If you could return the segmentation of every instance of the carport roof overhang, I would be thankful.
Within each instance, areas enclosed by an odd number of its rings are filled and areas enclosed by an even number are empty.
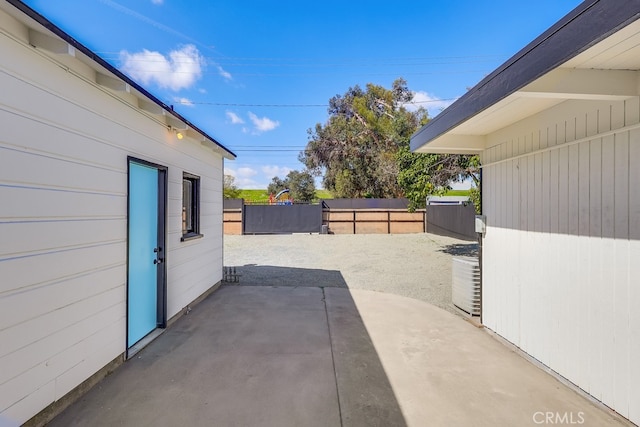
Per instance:
[[[569,99],[604,100],[622,100],[639,95],[640,45],[640,0],[587,0],[563,18],[484,79],[412,136],[410,146],[413,152],[477,154],[486,149],[486,137],[491,133]]]

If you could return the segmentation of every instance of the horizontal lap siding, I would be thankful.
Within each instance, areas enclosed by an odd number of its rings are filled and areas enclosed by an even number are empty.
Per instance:
[[[195,299],[214,285],[222,280],[223,261],[222,256],[223,211],[222,176],[222,159],[213,153],[196,146],[183,147],[192,158],[183,159],[183,165],[169,163],[169,192],[167,251],[167,280],[168,286],[167,317],[171,318]],[[184,242],[179,242],[182,235],[182,183],[183,171],[199,176],[201,181],[200,206],[200,231],[204,238]],[[194,157],[199,155],[206,161],[193,161]]]
[[[222,278],[222,158],[189,138],[180,142],[155,119],[142,114],[110,93],[84,81],[45,58],[33,48],[19,43],[0,33],[0,126],[4,130],[0,136],[0,343],[0,416],[22,423],[68,392],[125,351],[126,313],[127,159],[129,155],[167,166],[169,170],[167,244],[168,292],[168,317],[175,314]],[[205,238],[181,243],[182,171],[201,176],[201,231]]]
[[[483,208],[488,223],[483,248],[483,320],[486,325],[595,397],[636,423],[640,422],[640,369],[633,361],[640,357],[640,316],[637,309],[640,305],[640,207],[640,130],[635,128],[639,120],[639,101],[635,98],[624,102],[586,102],[568,101],[500,132],[500,140],[483,153]],[[617,130],[621,131],[606,135],[601,133]]]

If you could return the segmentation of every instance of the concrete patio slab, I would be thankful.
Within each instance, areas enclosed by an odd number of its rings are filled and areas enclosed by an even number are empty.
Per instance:
[[[406,297],[370,291],[338,288],[226,286],[215,292],[134,357],[51,422],[50,426],[170,426],[181,425],[214,426],[511,426],[540,425],[550,413],[583,425],[612,426],[629,424],[570,389],[487,334],[459,317],[426,303]]]
[[[170,426],[185,425],[208,426],[249,426],[253,425],[294,426],[334,426],[340,424],[335,379],[322,288],[300,288],[294,289],[237,287],[220,289],[180,319],[163,334],[53,421],[51,426]]]
[[[343,419],[351,414],[348,409],[353,405],[357,422],[343,425],[474,426],[513,426],[575,424],[593,426],[632,425],[611,411],[602,408],[557,380],[487,333],[459,317],[424,302],[396,295],[357,290],[325,289],[336,364],[338,388],[341,400]],[[368,366],[381,365],[385,378],[376,378],[377,385],[386,380],[401,411],[404,424],[371,424],[359,407],[372,400],[366,393],[374,394],[375,387],[365,387]],[[362,349],[364,354],[359,354],[360,349],[348,343],[359,340],[369,340],[374,350]],[[364,328],[352,327],[354,322],[361,322]],[[385,408],[394,411],[396,406],[389,403]]]

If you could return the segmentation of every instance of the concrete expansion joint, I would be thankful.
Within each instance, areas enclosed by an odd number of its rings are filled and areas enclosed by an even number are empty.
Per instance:
[[[338,406],[338,410],[340,422],[341,427],[344,425],[341,404],[340,394],[336,369],[334,350],[334,342],[330,325],[329,318],[328,310],[326,300],[325,288],[321,286],[322,294],[322,301],[324,306],[325,312],[325,319],[327,324],[327,328],[329,336],[331,355],[332,361],[332,365],[334,376],[334,381],[336,389],[336,394]]]

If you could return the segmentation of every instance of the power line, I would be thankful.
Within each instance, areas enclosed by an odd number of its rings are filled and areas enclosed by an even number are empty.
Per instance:
[[[282,66],[334,66],[338,65],[357,66],[382,65],[404,65],[409,61],[411,65],[415,64],[420,65],[423,63],[417,63],[413,61],[427,61],[426,64],[453,64],[468,63],[489,62],[502,59],[506,56],[495,54],[493,55],[472,55],[421,57],[363,57],[359,58],[355,57],[343,58],[306,58],[284,57],[280,58],[256,57],[231,57],[223,56],[217,57],[200,55],[199,58],[213,61],[217,64],[238,65],[254,65],[249,62],[245,63],[241,61],[264,62],[255,65]],[[122,52],[102,51],[95,51],[105,59],[119,59]],[[135,61],[152,62],[163,62],[159,60],[139,58]],[[188,63],[193,61],[181,61],[180,59],[171,61],[175,63]]]
[[[231,73],[235,76],[258,77],[295,77],[337,75],[347,75],[361,76],[362,72],[346,74],[340,71],[332,72],[324,69],[349,68],[353,69],[360,68],[376,69],[394,67],[406,67],[400,74],[407,75],[457,74],[485,72],[488,70],[448,70],[407,72],[406,68],[410,68],[443,65],[453,65],[458,66],[485,63],[493,63],[502,57],[497,55],[473,56],[382,58],[347,58],[343,59],[335,58],[318,59],[274,58],[227,58],[221,62],[220,58],[201,56],[182,59],[168,58],[165,54],[154,52],[152,56],[139,52],[128,54],[126,59],[127,63],[148,64],[164,64],[169,63],[173,65],[192,64],[200,66],[207,62],[218,67],[233,67],[237,68]],[[317,72],[288,73],[278,72],[242,72],[236,69],[272,69],[303,68],[309,70],[320,70]],[[102,52],[103,58],[114,63],[123,57],[121,53],[111,52]],[[377,73],[367,72],[366,75],[377,76],[386,76],[399,74],[398,72],[388,73]],[[165,68],[154,70],[144,66],[146,73],[159,73],[166,72]],[[188,74],[193,72],[189,70],[183,71],[172,69],[173,74]],[[213,71],[199,70],[203,74],[219,74],[219,71]],[[241,62],[244,60],[252,62]]]
[[[289,67],[294,68],[301,68],[356,67],[379,67],[402,66],[450,65],[455,65],[474,64],[490,62],[493,64],[494,60],[488,60],[474,61],[433,62],[381,62],[359,63],[303,63],[299,64],[289,63],[264,63],[220,62],[216,62],[217,65],[223,65],[226,67],[256,67],[285,68]],[[167,62],[167,58],[157,59],[151,59],[140,57],[133,58],[129,57],[126,62],[133,63],[142,63],[149,64],[153,63],[164,64]],[[171,64],[192,64],[197,63],[197,60],[171,60]],[[119,58],[104,58],[113,61]]]
[[[173,104],[192,105],[205,105],[220,106],[243,107],[280,107],[285,108],[296,107],[327,107],[329,104],[254,104],[232,103],[205,102],[188,101],[174,101]]]
[[[306,77],[324,77],[331,76],[354,77],[362,77],[366,76],[377,77],[386,77],[391,76],[395,77],[402,76],[444,75],[460,74],[487,73],[490,71],[484,69],[461,70],[457,69],[453,70],[421,71],[407,72],[406,70],[391,72],[351,72],[345,73],[337,71],[333,72],[288,73],[278,73],[242,72],[228,71],[224,70],[234,77],[240,76],[247,77],[285,77],[289,78]],[[144,69],[144,74],[164,74],[168,72],[164,69],[152,70],[148,69]],[[202,71],[201,69],[200,74],[211,75],[221,75],[220,71]],[[185,71],[171,70],[170,74],[193,74],[193,71]]]
[[[289,108],[301,108],[324,107],[328,107],[330,104],[260,104],[238,103],[230,103],[216,102],[200,101],[180,100],[176,100],[171,103],[182,105],[208,105],[215,106],[238,107],[266,107]],[[412,104],[410,105],[446,102],[453,102],[459,98],[440,98],[438,99],[433,99],[421,101],[413,101],[405,103],[402,105]]]

